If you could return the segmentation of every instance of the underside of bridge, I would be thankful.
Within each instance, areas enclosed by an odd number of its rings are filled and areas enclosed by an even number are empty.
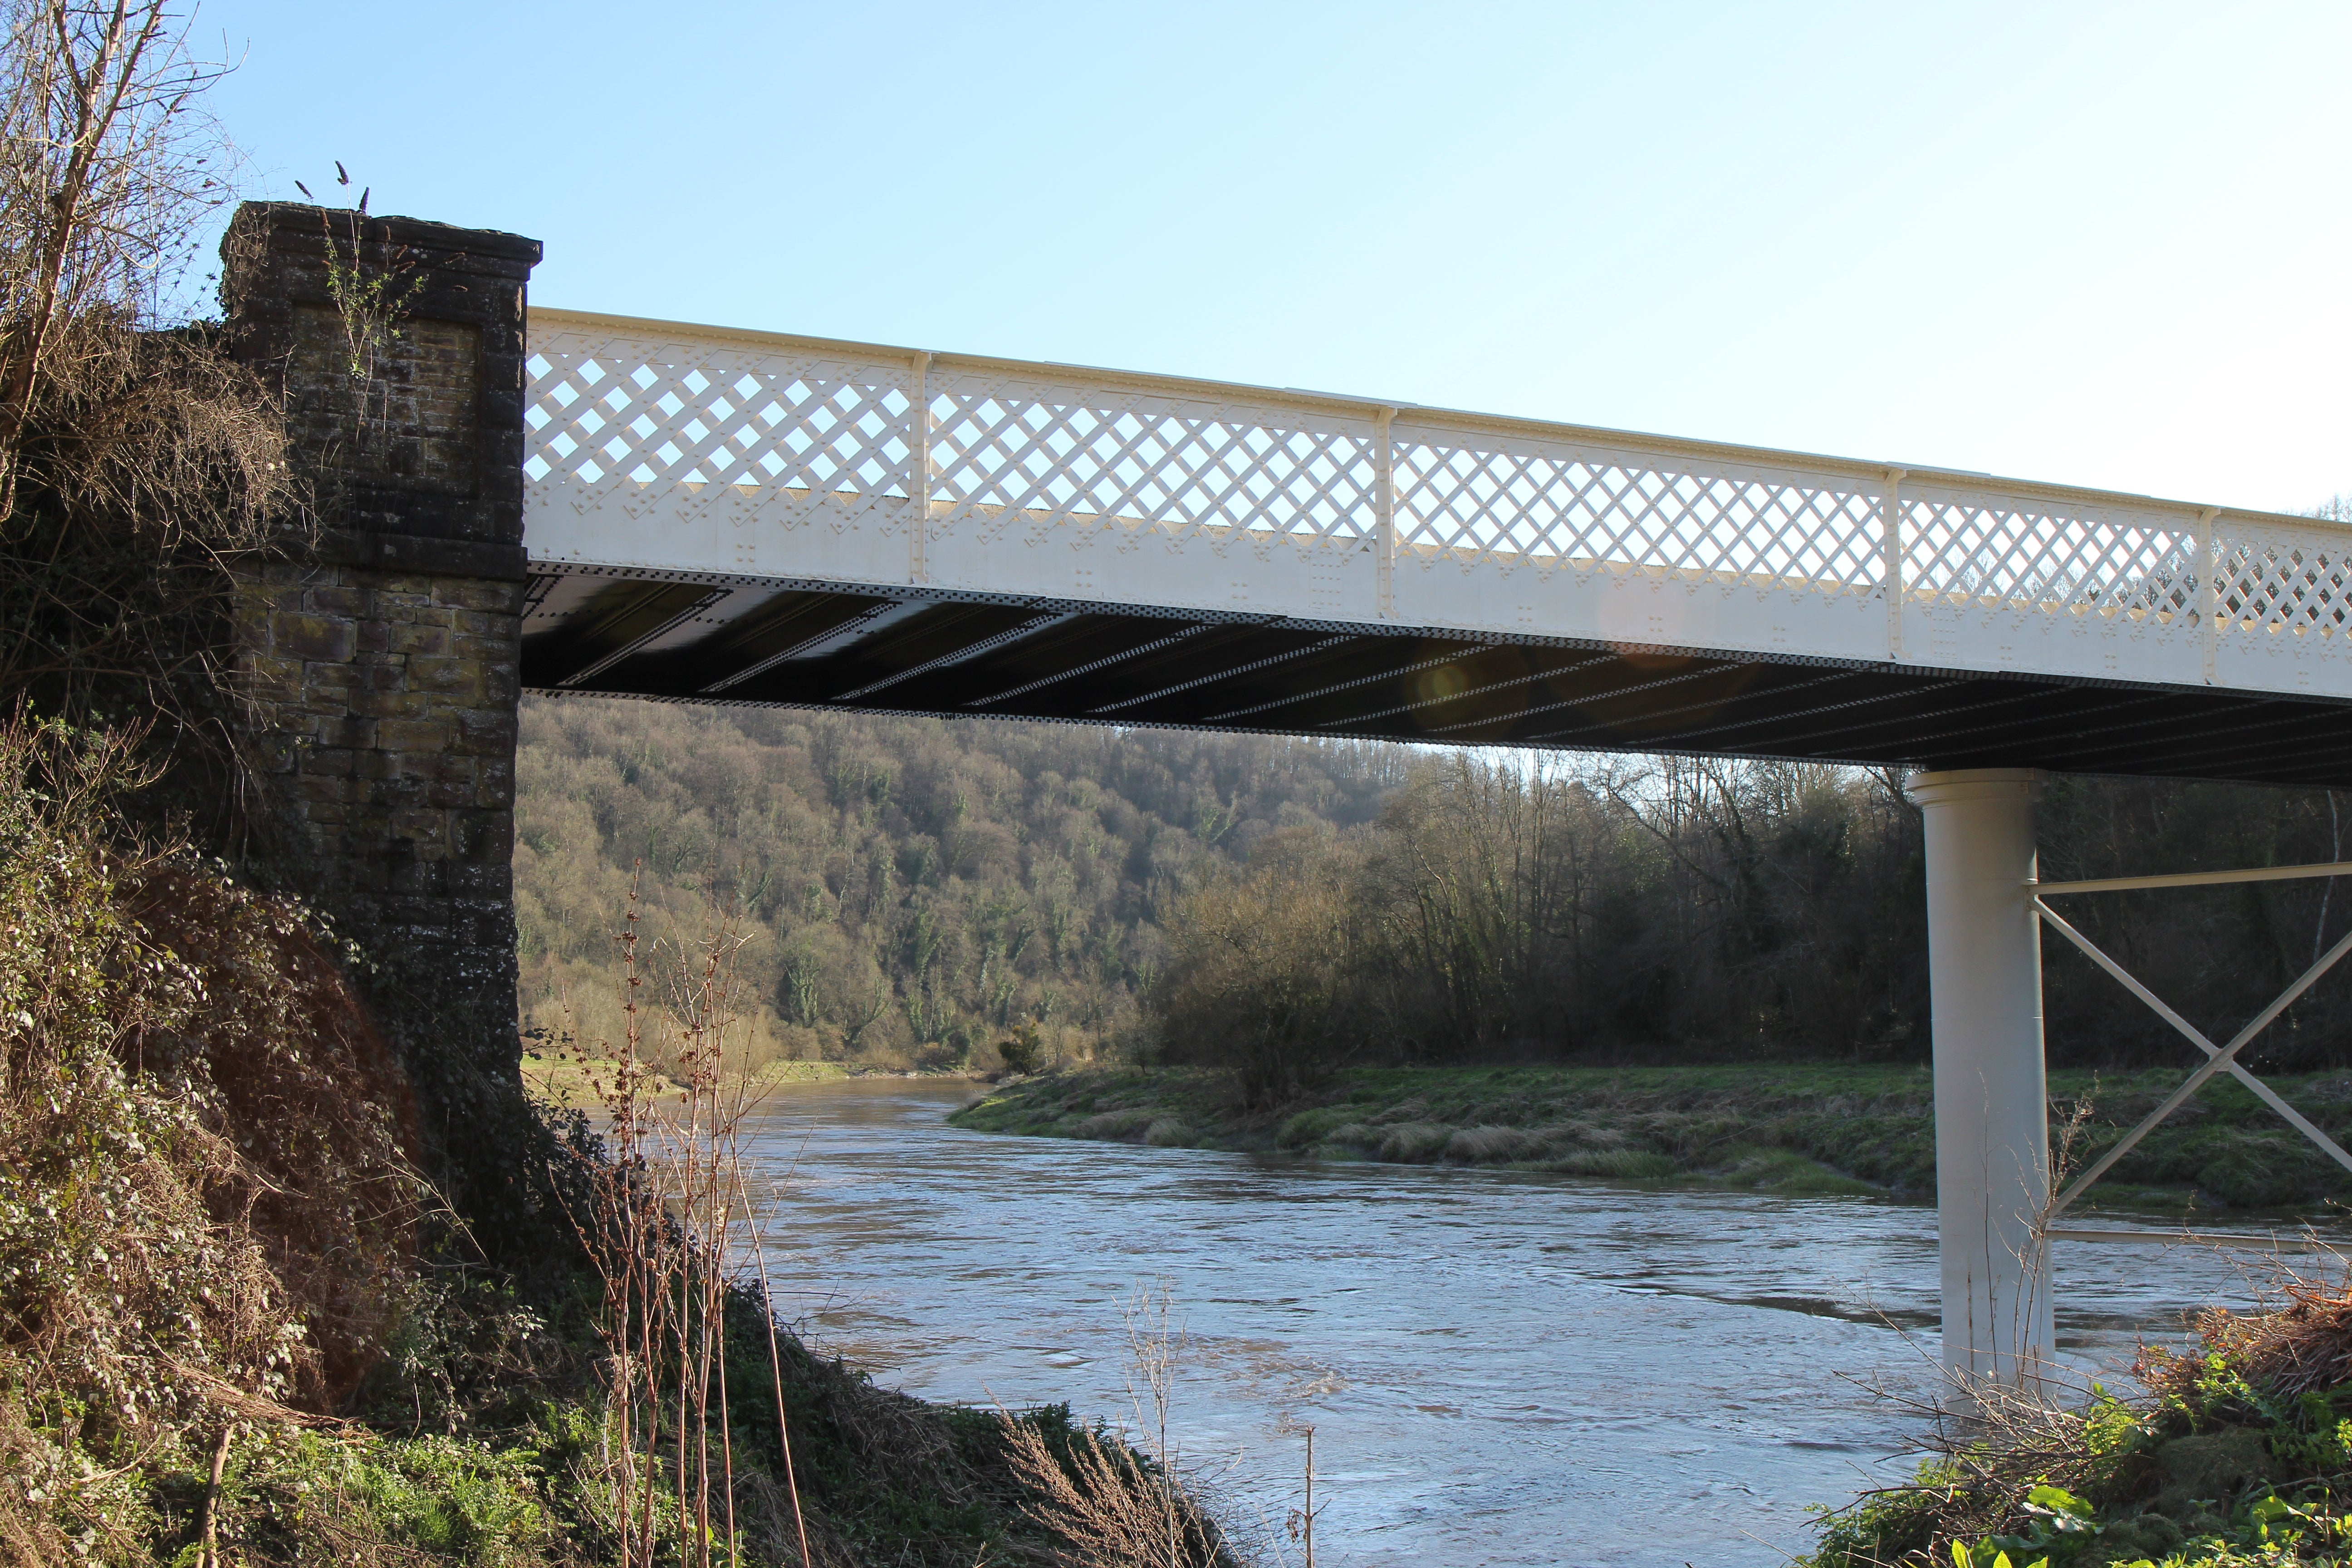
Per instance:
[[[996,717],[1448,743],[1676,752],[1944,768],[2017,767],[2293,784],[2352,784],[2352,729],[2345,703],[2275,694],[1663,648],[1306,620],[915,593],[815,583],[677,581],[560,570],[534,576],[522,647],[524,686],[539,691],[882,713]]]

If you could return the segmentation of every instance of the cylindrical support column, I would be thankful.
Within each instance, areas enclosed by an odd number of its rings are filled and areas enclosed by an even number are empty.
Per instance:
[[[2038,774],[2027,770],[1990,769],[1918,773],[1909,779],[1909,795],[1923,807],[1929,943],[1944,1364],[1960,1388],[1993,1384],[2032,1391],[2052,1357],[2053,1333],[2046,1245],[2038,1229],[2051,1194],[2039,933],[2027,884],[2035,879]]]

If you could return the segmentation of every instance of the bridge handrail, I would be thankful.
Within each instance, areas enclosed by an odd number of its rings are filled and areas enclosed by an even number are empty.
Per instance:
[[[2030,610],[2147,617],[2210,633],[2352,631],[2352,529],[2330,521],[2075,487],[1285,389],[532,307],[527,475],[534,490],[583,506],[615,499],[634,516],[724,506],[908,524],[911,581],[925,581],[925,543],[964,527],[991,541],[1017,527],[1056,523],[1282,540],[1303,548],[1373,550],[1381,563],[1384,615],[1391,573],[1490,562],[1513,569],[1638,572],[1888,599]]]

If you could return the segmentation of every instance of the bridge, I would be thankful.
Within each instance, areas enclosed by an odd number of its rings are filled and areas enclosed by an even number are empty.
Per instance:
[[[526,517],[531,584],[522,679],[541,691],[1523,746],[1664,750],[1951,768],[2021,767],[2308,784],[2352,784],[2349,531],[2322,521],[1941,470],[1679,440],[1337,396],[534,309],[530,312]]]
[[[2168,879],[2058,886],[2037,881],[2032,804],[2045,769],[2309,785],[2352,784],[2352,530],[2315,520],[1920,467],[1764,450],[1340,396],[535,309],[529,315],[522,680],[530,689],[830,710],[1240,730],[1439,743],[1679,752],[1905,766],[1926,820],[1946,1366],[1959,1384],[2036,1384],[2053,1363],[2049,1244],[2133,1234],[2057,1223],[2122,1148],[2053,1199],[2042,1053],[2039,933],[2053,928],[2185,1035],[2205,1060],[2125,1148],[2219,1072],[2236,1076],[2350,1170],[2352,1158],[2237,1061],[2242,1047],[2346,952],[2349,936],[2225,1047],[2207,1039],[2045,900]]]
[[[495,1116],[519,1114],[510,854],[518,691],[1271,731],[1441,743],[1684,752],[1906,766],[1925,825],[1946,1363],[1959,1383],[2035,1384],[2052,1357],[2048,1247],[2119,1232],[2060,1223],[2116,1152],[2053,1196],[2042,1047],[2040,933],[2046,925],[2182,1033],[2198,1063],[2127,1144],[2218,1073],[2235,1076],[2350,1170],[2352,1157],[2261,1084],[2239,1059],[2246,1045],[2352,947],[2347,936],[2227,1043],[2207,1038],[2066,918],[2077,899],[2180,876],[2045,885],[2036,876],[2033,796],[2048,769],[2305,784],[2352,784],[2346,530],[2323,521],[1892,463],[1848,461],[1354,398],[526,308],[535,240],[289,204],[247,204],[223,247],[234,351],[283,387],[296,454],[318,485],[319,529],[241,565],[233,649],[255,772],[304,843],[308,891],[376,961],[358,980],[402,1053],[445,1170],[503,1193]],[[354,354],[348,279],[402,276],[402,325]],[[2188,881],[2352,873],[2328,865],[2201,875]]]

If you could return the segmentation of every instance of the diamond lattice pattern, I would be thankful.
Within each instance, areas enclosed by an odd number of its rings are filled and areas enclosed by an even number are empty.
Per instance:
[[[923,387],[930,429],[919,431],[915,363],[716,335],[683,337],[560,329],[534,334],[526,415],[531,433],[525,469],[535,492],[587,509],[613,496],[635,518],[730,499],[759,510],[904,513],[923,490],[918,468],[928,449],[932,526],[1095,523],[1266,540],[1353,542],[1378,534],[1378,462],[1371,418],[1313,399],[1205,394],[1194,384],[934,361]],[[1876,481],[1835,469],[1760,468],[1734,458],[1659,453],[1538,434],[1523,437],[1419,411],[1400,421],[1391,450],[1397,542],[1408,555],[1766,579],[1842,592],[1874,589],[1885,582],[1883,500]],[[1902,583],[1908,595],[2079,615],[2201,610],[2202,553],[2197,525],[2183,511],[2067,506],[1943,484],[1902,492]],[[2268,522],[2224,531],[2218,574],[2221,627],[2332,634],[2352,628],[2352,550],[2339,532]]]
[[[903,387],[905,367],[876,367],[697,344],[592,343],[561,337],[534,344],[526,418],[532,432],[526,475],[534,483],[553,479],[598,494],[617,489],[647,501],[715,485],[735,493],[766,490],[871,500],[909,497],[914,447],[910,400]]]
[[[998,531],[1018,519],[1034,526],[1082,519],[1151,525],[1173,533],[1205,529],[1287,536],[1295,540],[1365,538],[1375,531],[1373,459],[1369,422],[1315,419],[1295,410],[1139,395],[1116,387],[1043,388],[971,374],[930,383],[932,500],[942,526],[968,517]]]
[[[1395,458],[1399,543],[1431,547],[1468,558],[1517,556],[1548,563],[1587,563],[1622,568],[1650,567],[1742,577],[1796,578],[1843,587],[1875,585],[1880,576],[1879,499],[1856,488],[1753,475],[1708,474],[1649,467],[1616,455],[1509,450],[1502,446],[1402,440]]]
[[[2177,521],[2091,518],[2028,503],[1906,497],[1903,506],[1904,586],[1910,595],[1962,603],[1975,601],[2054,611],[2181,611],[2195,607],[2197,544],[2191,530]]]
[[[2335,634],[2352,626],[2352,554],[2342,539],[2277,528],[2225,538],[2218,577],[2221,631],[2265,630]]]

